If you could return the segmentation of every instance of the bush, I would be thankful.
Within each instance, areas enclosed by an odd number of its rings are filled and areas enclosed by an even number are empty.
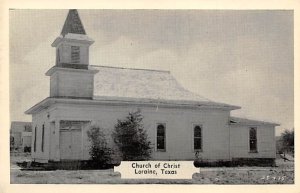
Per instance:
[[[294,129],[290,130],[288,130],[286,129],[281,135],[281,137],[283,141],[283,146],[284,150],[289,151],[293,150],[294,148]]]
[[[24,152],[31,152],[31,147],[25,146],[24,148]]]
[[[106,168],[111,162],[112,157],[111,159],[112,152],[110,148],[108,147],[106,138],[101,128],[97,127],[92,127],[91,129],[87,131],[88,138],[91,143],[90,150],[89,148],[89,153],[91,157],[93,167],[96,168]]]
[[[284,131],[278,139],[277,137],[276,143],[276,147],[277,151],[279,154],[286,153],[292,154],[293,157],[294,153],[294,127],[292,130],[286,129]]]
[[[150,159],[152,150],[151,147],[151,143],[148,138],[147,134],[143,127],[142,120],[143,118],[139,110],[138,111],[131,113],[127,116],[125,120],[118,120],[118,122],[115,126],[115,130],[112,134],[112,136],[121,153],[122,153],[122,157],[123,161],[130,161],[134,160],[137,161],[146,160]]]

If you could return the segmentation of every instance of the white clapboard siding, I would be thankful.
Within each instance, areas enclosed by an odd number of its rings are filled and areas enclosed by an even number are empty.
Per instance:
[[[203,152],[200,153],[201,158],[211,160],[215,160],[220,159],[225,160],[229,160],[229,131],[228,120],[229,112],[221,110],[196,110],[180,109],[154,108],[148,107],[142,109],[143,120],[144,126],[148,133],[154,148],[153,155],[153,159],[164,160],[174,159],[187,160],[191,160],[195,158],[195,152],[193,148],[193,126],[196,124],[202,126],[202,136]],[[89,150],[89,143],[86,132],[90,125],[97,125],[104,129],[110,144],[113,145],[111,137],[111,133],[118,119],[124,119],[128,114],[128,112],[137,110],[137,107],[100,106],[96,107],[86,106],[82,105],[78,106],[64,104],[55,108],[51,113],[51,117],[55,117],[59,120],[74,120],[91,121],[90,124],[83,127],[82,134],[82,146],[77,148],[82,148],[83,159],[89,159],[88,148]],[[166,152],[158,152],[155,150],[156,136],[156,129],[157,123],[166,123]],[[52,150],[56,148],[53,145]]]
[[[275,143],[274,126],[269,126],[265,125],[255,126],[257,129],[257,148],[258,152],[256,153],[250,153],[249,142],[249,132],[250,126],[238,125],[231,125],[230,133],[231,145],[231,157],[236,158],[275,158],[275,154],[276,150],[275,147]]]

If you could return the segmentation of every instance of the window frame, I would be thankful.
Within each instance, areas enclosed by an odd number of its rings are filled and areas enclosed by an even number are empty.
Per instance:
[[[192,143],[193,141],[192,145],[192,148],[194,152],[203,152],[203,125],[201,124],[196,123],[192,124],[192,140],[193,138]],[[201,139],[201,143],[200,144],[201,148],[199,149],[195,149],[195,137],[196,139],[195,134],[195,129],[197,126],[200,127],[201,137],[196,137]]]
[[[42,135],[41,148],[41,152],[44,152],[44,143],[45,139],[44,141],[45,133],[45,124],[43,124],[42,127]]]
[[[35,126],[35,128],[34,132],[35,130],[34,135],[34,141],[33,148],[33,152],[36,152],[36,145],[37,131],[37,126]]]
[[[248,135],[249,133],[249,139],[248,137],[249,141],[248,140],[249,147],[249,153],[258,153],[258,147],[257,132],[257,127],[250,127],[249,130]],[[252,139],[251,136],[251,130],[254,130],[255,132],[255,139]],[[255,149],[251,149],[251,141],[255,141]]]
[[[167,146],[166,139],[166,123],[158,122],[160,123],[156,123],[155,133],[156,135],[156,141],[155,148],[157,152],[166,152],[167,150],[166,144]],[[160,126],[161,124],[164,128],[164,137],[163,135],[164,139],[164,149],[158,149],[157,144],[158,146],[158,138],[159,136],[157,134],[159,124]]]

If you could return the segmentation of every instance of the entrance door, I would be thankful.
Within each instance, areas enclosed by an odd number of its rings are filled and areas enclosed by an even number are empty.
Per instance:
[[[61,124],[60,135],[60,156],[62,160],[81,160],[82,158],[82,133],[81,124],[72,124],[72,122],[67,122],[68,126]]]
[[[71,160],[72,158],[72,143],[71,136],[72,132],[70,131],[60,131],[60,155],[61,159],[66,159]]]
[[[71,142],[72,146],[71,144],[72,159],[79,160],[83,159],[82,158],[82,138],[81,129],[80,131],[76,130],[74,131],[72,131],[71,136]]]

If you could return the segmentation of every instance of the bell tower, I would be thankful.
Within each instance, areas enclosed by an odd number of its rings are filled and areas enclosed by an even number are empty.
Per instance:
[[[98,72],[97,70],[94,70],[89,67],[89,47],[95,42],[90,38],[88,37],[81,21],[78,13],[76,9],[70,9],[69,12],[60,35],[56,38],[51,46],[56,48],[56,64],[52,68],[47,71],[46,75],[50,77],[50,97],[73,98],[83,98],[92,99],[93,95],[94,78],[94,74]]]

